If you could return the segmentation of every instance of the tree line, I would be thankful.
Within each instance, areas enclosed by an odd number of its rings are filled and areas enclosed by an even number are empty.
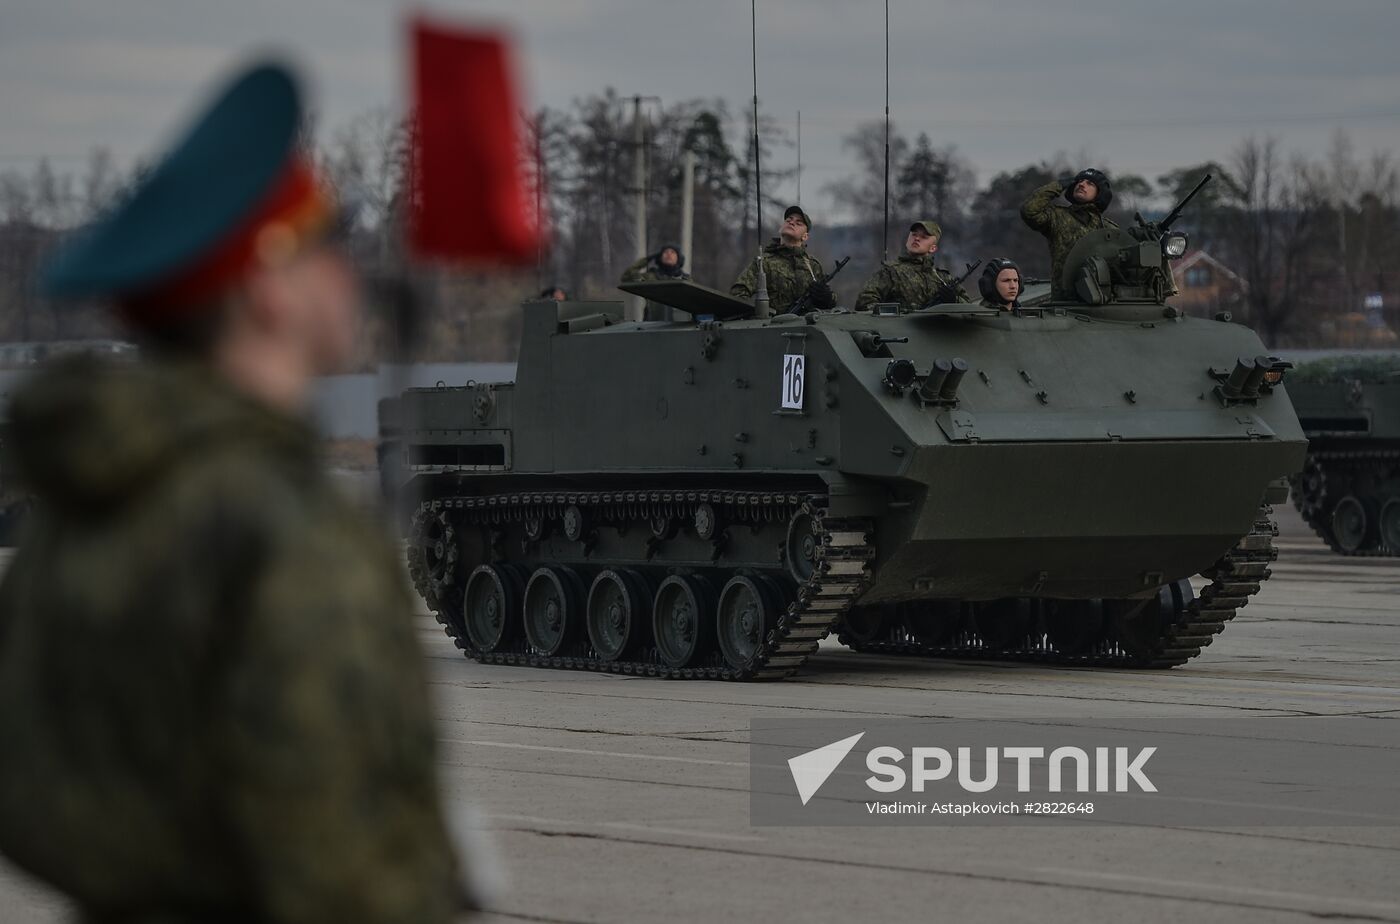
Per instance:
[[[643,143],[636,144],[633,101],[610,90],[522,115],[521,164],[531,183],[532,200],[553,230],[534,267],[506,272],[452,272],[409,265],[401,245],[409,135],[402,118],[385,108],[368,111],[341,126],[308,130],[307,145],[356,217],[348,245],[354,260],[371,282],[411,278],[424,306],[418,357],[435,360],[512,358],[520,300],[556,283],[576,297],[613,298],[618,275],[634,258],[635,167],[642,158],[650,251],[678,239],[684,155],[694,155],[692,252],[686,255],[699,281],[723,290],[751,257],[758,239],[752,111],[705,98],[643,107]],[[1276,137],[1245,136],[1225,160],[1189,164],[1150,178],[1105,163],[1116,195],[1108,217],[1127,225],[1136,211],[1157,218],[1208,172],[1214,178],[1176,225],[1237,278],[1226,306],[1276,347],[1332,347],[1372,294],[1380,293],[1384,307],[1366,317],[1378,346],[1400,318],[1400,279],[1393,265],[1400,248],[1400,168],[1389,151],[1362,155],[1341,131],[1323,157],[1288,153]],[[898,254],[909,219],[933,218],[945,228],[939,260],[958,271],[966,260],[1009,255],[1033,278],[1049,272],[1046,243],[1020,221],[1019,206],[1034,188],[1089,166],[1061,153],[980,180],[976,166],[954,144],[934,145],[928,135],[893,127],[890,137],[890,234],[884,234],[885,127],[881,122],[858,125],[842,142],[851,169],[820,191],[852,219],[843,225],[819,221],[810,246],[828,262],[849,254],[853,261],[833,285],[846,305],[885,253]],[[91,306],[53,306],[33,294],[38,265],[57,242],[122,196],[149,165],[119,170],[106,150],[96,149],[80,169],[62,172],[43,159],[32,170],[0,170],[0,339],[11,341],[110,335],[105,316]],[[788,133],[766,117],[760,125],[765,236],[769,236],[795,178]],[[360,359],[365,367],[387,357],[392,339],[386,311],[372,314]]]

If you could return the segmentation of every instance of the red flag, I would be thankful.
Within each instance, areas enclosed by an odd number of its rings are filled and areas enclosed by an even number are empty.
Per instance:
[[[420,18],[413,23],[414,148],[411,163],[410,247],[417,255],[475,262],[534,262],[542,233],[528,199],[520,146],[520,116],[513,84],[509,48],[502,34],[431,24]]]

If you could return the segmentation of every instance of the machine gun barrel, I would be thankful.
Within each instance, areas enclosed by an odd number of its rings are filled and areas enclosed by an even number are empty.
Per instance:
[[[1184,209],[1212,178],[1211,174],[1207,173],[1200,181],[1171,211],[1158,225],[1162,232],[1168,231],[1173,223],[1177,220]]]

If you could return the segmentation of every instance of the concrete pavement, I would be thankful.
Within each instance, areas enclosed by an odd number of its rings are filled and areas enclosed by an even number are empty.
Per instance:
[[[798,677],[776,684],[678,683],[639,678],[480,666],[461,657],[428,617],[419,623],[439,714],[444,784],[455,815],[474,805],[508,879],[486,919],[551,921],[828,920],[930,917],[968,921],[1285,921],[1317,919],[1400,922],[1400,827],[1228,828],[1029,824],[1005,827],[752,828],[748,822],[747,722],[761,716],[1060,718],[1365,714],[1400,719],[1400,559],[1347,559],[1333,556],[1287,510],[1279,510],[1285,530],[1273,579],[1200,659],[1168,672],[1095,671],[861,656],[828,641]],[[58,921],[64,904],[7,870],[0,873],[0,922]]]

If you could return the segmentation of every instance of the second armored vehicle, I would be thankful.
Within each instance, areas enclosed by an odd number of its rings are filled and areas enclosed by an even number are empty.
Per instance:
[[[1290,385],[1301,423],[1310,443],[1303,471],[1291,480],[1293,502],[1305,520],[1332,549],[1346,555],[1400,555],[1400,356],[1367,357],[1353,356],[1309,363],[1296,370],[1297,384]]]

